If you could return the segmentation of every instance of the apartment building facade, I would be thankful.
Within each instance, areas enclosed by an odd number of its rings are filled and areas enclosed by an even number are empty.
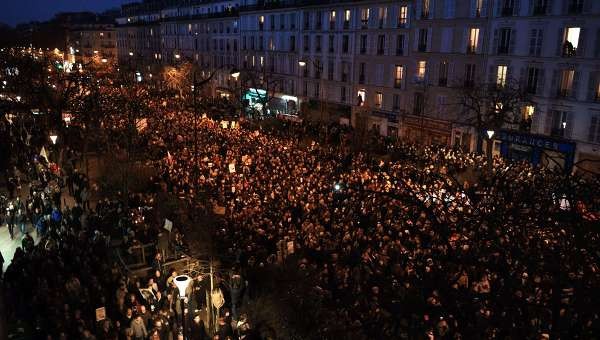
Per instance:
[[[117,35],[114,23],[92,23],[88,24],[81,24],[70,30],[69,35],[69,54],[74,55],[76,62],[87,64],[92,62],[117,63]]]
[[[144,61],[173,64],[181,58],[194,61],[207,73],[217,69],[217,75],[211,85],[213,95],[236,91],[237,81],[230,77],[228,69],[250,70],[260,75],[256,87],[268,85],[268,89],[252,89],[272,92],[273,100],[269,105],[273,113],[300,113],[318,120],[338,120],[378,130],[381,135],[396,136],[421,142],[454,145],[474,151],[478,135],[485,134],[466,121],[456,97],[457,88],[506,83],[511,79],[517,80],[531,95],[535,104],[523,108],[524,125],[516,131],[500,127],[494,137],[494,152],[507,157],[546,164],[555,163],[568,166],[583,159],[598,160],[600,152],[600,2],[592,0],[492,0],[310,1],[261,2],[254,0],[230,1],[190,1],[149,9],[131,10],[118,19],[119,59],[148,46],[154,46],[152,53],[140,53]],[[153,27],[155,44],[149,44],[148,34],[130,33],[134,26],[137,31]]]

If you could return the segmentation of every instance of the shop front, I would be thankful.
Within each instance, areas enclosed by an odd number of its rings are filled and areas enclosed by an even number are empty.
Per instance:
[[[299,107],[299,101],[298,97],[288,95],[279,93],[275,93],[274,95],[268,95],[266,91],[262,89],[249,88],[244,94],[243,99],[246,105],[246,109],[256,112],[263,112],[263,103],[268,102],[266,114],[275,116],[282,115],[298,115]],[[273,96],[271,98],[267,96]]]
[[[575,156],[576,144],[571,141],[540,135],[528,134],[505,130],[501,130],[493,138],[501,142],[500,149],[500,154],[505,158],[517,161],[526,161],[536,165],[541,165],[551,167],[559,167],[569,171],[572,169]]]
[[[401,136],[413,142],[425,145],[430,144],[449,145],[452,134],[451,125],[449,122],[422,117],[410,116],[405,116],[402,122]]]

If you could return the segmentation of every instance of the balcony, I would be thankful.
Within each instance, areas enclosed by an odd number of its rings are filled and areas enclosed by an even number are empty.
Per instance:
[[[502,45],[498,46],[498,53],[496,54],[502,55],[509,54],[509,46],[505,45]]]
[[[513,16],[514,8],[512,7],[505,7],[501,9],[501,16],[506,17]]]
[[[365,47],[361,47],[360,49],[360,53],[361,55],[365,55],[366,53],[366,49]]]
[[[402,79],[395,79],[394,82],[394,88],[401,89],[402,87]]]
[[[418,44],[418,52],[426,52],[427,50],[427,45],[425,44]]]
[[[361,29],[367,29],[368,27],[368,20],[362,20],[361,23]]]
[[[329,30],[333,30],[331,31],[335,30],[335,21],[330,21],[329,26]]]
[[[397,24],[397,28],[407,28],[407,21],[405,20],[399,20]]]
[[[343,29],[347,30],[348,28],[349,30],[350,22],[348,21],[344,21],[343,24]]]
[[[467,49],[466,53],[469,54],[476,54],[477,50],[477,46],[473,45],[469,45],[468,47],[467,45]]]
[[[535,6],[533,10],[533,15],[536,16],[541,16],[546,15],[547,12],[547,8],[544,6]]]
[[[365,76],[364,74],[360,74],[359,77],[359,84],[365,84]]]
[[[570,89],[559,89],[557,93],[557,98],[569,98],[572,94]]]
[[[428,19],[430,14],[428,10],[423,10],[425,11],[422,11],[421,15],[421,19]]]
[[[562,53],[562,57],[575,57],[577,54],[577,49],[573,47],[573,45],[569,42],[565,42],[563,45]]]
[[[378,28],[381,29],[383,29],[384,25],[384,20],[382,19],[380,19],[378,24]]]

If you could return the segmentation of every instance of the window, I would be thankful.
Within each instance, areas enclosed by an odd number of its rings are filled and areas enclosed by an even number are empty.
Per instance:
[[[426,19],[429,18],[430,12],[430,0],[421,0],[422,2],[422,8],[421,17],[422,19]]]
[[[317,30],[321,30],[322,26],[322,13],[319,11],[317,11],[316,14],[316,20],[315,29]]]
[[[379,7],[378,16],[378,25],[380,29],[384,27],[385,22],[387,18],[387,7]]]
[[[439,95],[437,97],[437,111],[439,115],[439,117],[444,117],[447,111],[447,105],[448,107],[447,100],[447,96]]]
[[[342,52],[344,53],[348,53],[349,51],[349,36],[347,35],[343,35],[342,38]]]
[[[334,30],[335,28],[336,15],[336,11],[335,10],[331,10],[329,14],[329,28],[330,30]]]
[[[303,96],[306,96],[304,97],[308,96],[308,83],[306,82],[304,82],[303,87]]]
[[[285,28],[285,16],[284,14],[280,14],[279,17],[279,21],[280,25],[279,26],[281,30],[284,30]]]
[[[334,81],[334,70],[335,68],[334,64],[334,60],[330,59],[328,62],[328,80],[332,81],[333,79]]]
[[[583,4],[584,0],[569,0],[568,13],[571,14],[581,14],[583,10]],[[588,0],[591,1],[593,0]]]
[[[512,30],[511,28],[504,28],[500,30],[500,41],[498,47],[498,54],[508,54],[510,49]]]
[[[346,88],[347,87],[343,86],[341,87],[340,88],[340,101],[342,102],[346,102]]]
[[[398,16],[397,28],[403,28],[407,26],[408,14],[408,7],[406,6],[401,6],[399,9]]]
[[[370,9],[368,8],[365,8],[361,9],[361,28],[365,29],[366,28],[368,27],[368,22],[370,13]]]
[[[360,54],[362,55],[366,54],[367,46],[367,35],[361,35],[360,38]]]
[[[321,52],[321,37],[322,36],[318,35],[316,36],[315,37],[315,51],[317,52]]]
[[[378,35],[377,46],[377,54],[379,55],[383,55],[385,52],[385,35]]]
[[[569,137],[567,133],[567,128],[571,128],[568,121],[568,117],[569,113],[564,111],[554,110],[551,111],[552,117],[552,122],[550,134],[557,137]]]
[[[579,44],[579,40],[581,31],[581,27],[569,27],[565,29],[563,41],[563,51],[562,53],[563,57],[571,57],[576,55]]]
[[[360,106],[364,106],[366,97],[366,90],[362,89],[361,89],[357,91],[357,105]]]
[[[335,47],[335,36],[333,35],[329,35],[328,40],[328,47],[329,53],[334,53]]]
[[[402,65],[397,65],[395,66],[394,81],[394,87],[397,88],[402,88],[403,81],[404,77],[404,66]]]
[[[348,63],[343,61],[341,64],[341,81],[344,82],[348,81],[348,73],[349,67]]]
[[[309,12],[305,12],[303,18],[303,29],[305,30],[309,30],[310,28],[310,14]]]
[[[540,69],[536,67],[528,67],[526,91],[531,94],[536,94],[540,80],[541,69]]]
[[[501,0],[502,9],[501,10],[501,16],[511,16],[513,15],[514,7],[514,0]]]
[[[261,32],[264,28],[264,20],[265,20],[264,16],[260,15],[258,20],[259,30],[261,30]]]
[[[505,65],[500,65],[497,67],[496,86],[498,87],[502,87],[506,86],[507,73],[508,67]]]
[[[393,98],[392,110],[398,112],[400,108],[400,96],[399,94],[395,94],[394,93]]]
[[[588,137],[588,141],[591,142],[600,143],[600,115],[595,115],[591,117],[590,125]]]
[[[468,42],[467,53],[468,53],[472,54],[477,53],[478,49],[479,36],[480,30],[479,28],[471,28],[469,31],[469,38]]]
[[[483,1],[485,0],[475,0],[475,16],[477,17],[481,17],[482,15],[483,5]]]
[[[290,51],[293,52],[295,51],[296,41],[295,36],[293,35],[291,36],[290,37]]]
[[[383,99],[383,94],[380,92],[376,92],[375,101],[375,106],[376,108],[380,108],[382,107]]]
[[[344,13],[344,17],[343,28],[345,29],[349,29],[350,25],[351,15],[351,11],[349,10],[345,10]]]
[[[310,40],[308,35],[304,35],[303,38],[303,49],[306,53],[307,52],[310,50]]]
[[[533,2],[532,14],[535,15],[545,15],[547,11],[548,5],[548,0],[532,0]]]
[[[359,84],[364,84],[365,82],[366,64],[363,62],[362,61],[359,65]]]
[[[541,54],[543,35],[543,30],[541,29],[532,29],[530,33],[530,37],[529,54],[531,56],[540,56]]]
[[[558,96],[561,97],[568,97],[572,95],[573,85],[573,83],[575,72],[574,70],[563,70],[561,73]]]
[[[296,15],[295,13],[291,13],[290,16],[290,28],[291,30],[295,30],[296,26]]]
[[[428,33],[428,29],[424,28],[422,28],[419,30],[419,34],[418,51],[421,52],[426,52],[427,50]]]
[[[274,44],[273,37],[270,37],[269,40],[268,45],[269,43],[268,49],[272,51],[275,50],[275,46]]]
[[[404,55],[404,51],[405,37],[402,33],[401,35],[398,35],[396,41],[396,54],[397,56],[401,56]]]
[[[320,79],[321,78],[321,74],[323,67],[320,60],[318,58],[314,63],[314,76],[316,79]]]
[[[313,97],[318,98],[320,97],[320,85],[319,83],[315,83],[314,89],[314,93]]]
[[[467,87],[473,87],[475,82],[475,75],[476,65],[474,64],[466,64],[465,67],[465,73],[464,86]]]
[[[424,94],[420,92],[415,92],[414,95],[414,99],[413,114],[420,115],[424,113],[424,106],[425,102],[424,98]]]
[[[441,61],[440,63],[439,72],[439,76],[438,85],[442,87],[446,87],[448,84],[448,62],[446,61]]]
[[[418,61],[417,66],[417,71],[416,78],[417,76],[417,81],[422,81],[425,79],[426,73],[426,68],[427,62],[425,61]]]

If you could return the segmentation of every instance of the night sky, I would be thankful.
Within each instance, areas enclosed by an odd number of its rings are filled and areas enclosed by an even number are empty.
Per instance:
[[[52,18],[57,12],[74,11],[90,11],[97,12],[112,8],[117,7],[124,3],[137,2],[134,0],[0,0],[0,23],[5,23],[13,26],[19,23],[24,23],[35,20],[42,21]]]

